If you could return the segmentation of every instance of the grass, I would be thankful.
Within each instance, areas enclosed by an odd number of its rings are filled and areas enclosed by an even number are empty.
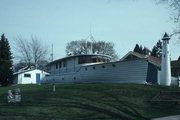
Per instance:
[[[172,115],[180,114],[180,105],[176,104],[154,104],[150,102],[153,97],[161,91],[180,91],[180,88],[176,87],[171,87],[151,85],[127,84],[112,84],[114,83],[106,84],[100,84],[78,84],[60,85],[56,85],[56,92],[52,92],[52,85],[21,85],[6,87],[0,87],[0,119],[7,120],[32,120],[36,119],[41,120],[87,120],[121,120],[146,120],[157,117]],[[22,102],[16,103],[7,104],[5,100],[8,89],[20,88],[22,96]],[[165,97],[168,99],[174,97],[170,95]],[[174,98],[177,100],[177,97]]]

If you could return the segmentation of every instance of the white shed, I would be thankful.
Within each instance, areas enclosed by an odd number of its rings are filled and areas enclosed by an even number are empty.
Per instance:
[[[26,70],[22,69],[15,73],[14,74],[15,77],[13,83],[16,84],[39,84],[41,83],[41,79],[44,77],[49,75],[50,74],[44,71],[39,69],[34,68],[32,69],[28,69]]]

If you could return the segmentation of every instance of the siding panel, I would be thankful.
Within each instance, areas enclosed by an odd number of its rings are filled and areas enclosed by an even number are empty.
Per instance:
[[[77,67],[75,70],[78,72],[73,72],[72,67],[67,68],[67,72],[61,71],[64,72],[64,73],[60,75],[55,75],[48,78],[49,80],[48,84],[49,83],[53,82],[56,83],[87,83],[102,82],[106,82],[125,83],[143,83],[145,82],[147,77],[148,63],[146,60],[132,60],[134,61],[115,62],[99,64],[93,65]],[[56,80],[52,82],[52,78]],[[104,68],[102,67],[103,65],[104,67]],[[95,69],[92,68],[95,67]],[[87,70],[84,69],[87,68]],[[115,65],[114,67],[112,66]]]

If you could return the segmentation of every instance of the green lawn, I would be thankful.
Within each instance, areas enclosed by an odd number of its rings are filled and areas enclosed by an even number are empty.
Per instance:
[[[56,93],[52,92],[52,85],[20,85],[8,87],[0,87],[0,119],[5,120],[53,120],[116,120],[144,120],[164,116],[180,114],[180,104],[165,104],[167,103],[160,104],[156,104],[149,102],[155,95],[161,91],[180,91],[180,88],[174,87],[170,87],[150,85],[128,84],[114,84],[80,84],[60,85],[56,85]],[[22,102],[16,103],[7,104],[5,100],[8,89],[13,89],[15,88],[20,88],[22,95]],[[173,99],[171,96],[165,97]]]

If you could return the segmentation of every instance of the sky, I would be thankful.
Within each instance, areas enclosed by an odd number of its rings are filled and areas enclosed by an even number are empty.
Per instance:
[[[146,47],[152,49],[156,42],[162,38],[165,32],[169,33],[173,32],[174,24],[170,19],[171,11],[167,5],[163,4],[156,4],[154,0],[0,0],[0,34],[5,33],[5,35],[8,39],[10,43],[11,49],[15,59],[16,59],[16,53],[14,47],[14,41],[18,36],[22,36],[23,38],[30,39],[32,35],[37,37],[43,44],[48,46],[47,49],[50,49],[53,43],[54,55],[54,59],[58,59],[66,56],[65,50],[66,44],[71,41],[76,40],[84,39],[88,37],[91,32],[96,41],[101,40],[109,42],[113,42],[115,44],[115,48],[120,58],[130,51],[132,51],[137,43]],[[171,38],[170,43],[171,59],[176,60],[180,55],[180,45],[175,45],[177,39]]]

